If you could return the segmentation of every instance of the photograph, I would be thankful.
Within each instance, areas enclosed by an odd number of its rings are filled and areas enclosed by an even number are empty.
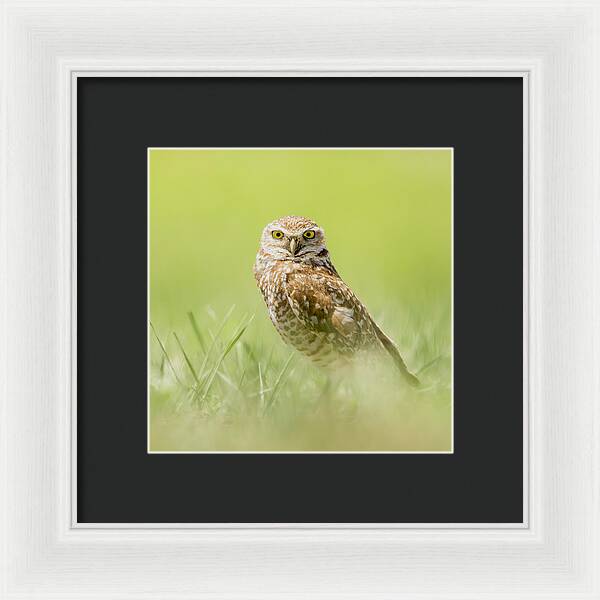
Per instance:
[[[204,148],[148,148],[148,453],[453,453],[453,148]]]

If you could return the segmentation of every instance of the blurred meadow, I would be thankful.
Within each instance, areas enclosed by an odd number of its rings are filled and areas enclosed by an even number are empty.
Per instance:
[[[452,150],[194,150],[150,149],[149,154],[150,212],[149,451],[452,451],[451,336]],[[272,324],[253,277],[252,268],[263,227],[275,218],[293,214],[309,217],[324,228],[334,265],[383,329],[397,343],[408,367],[423,381],[419,389],[408,388],[394,370],[391,360],[328,376],[283,343]]]

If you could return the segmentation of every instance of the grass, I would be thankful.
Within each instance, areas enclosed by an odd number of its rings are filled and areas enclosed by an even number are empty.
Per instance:
[[[189,312],[179,331],[163,329],[151,322],[150,409],[150,450],[155,451],[446,451],[451,449],[451,413],[449,315],[440,310],[436,319],[412,314],[384,329],[391,333],[400,329],[405,334],[397,340],[408,363],[418,374],[422,382],[421,388],[415,391],[403,383],[390,361],[371,362],[339,373],[329,374],[317,368],[278,339],[264,334],[265,318],[258,325],[251,316],[239,316],[232,306],[221,318],[210,308],[202,314]]]

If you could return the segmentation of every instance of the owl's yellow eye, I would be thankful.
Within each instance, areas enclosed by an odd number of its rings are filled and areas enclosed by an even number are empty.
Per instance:
[[[313,239],[315,236],[315,232],[312,230],[308,230],[304,232],[303,237],[306,239]]]
[[[276,239],[280,239],[283,238],[284,235],[282,231],[276,230],[272,232],[272,237]]]

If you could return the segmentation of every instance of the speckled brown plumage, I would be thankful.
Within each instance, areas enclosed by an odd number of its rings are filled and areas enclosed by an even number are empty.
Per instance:
[[[271,320],[284,340],[319,365],[329,367],[346,363],[363,351],[386,351],[391,355],[401,372],[409,383],[415,385],[419,382],[408,370],[395,344],[381,331],[364,306],[341,278],[332,264],[325,242],[324,231],[314,222],[303,217],[290,216],[279,219],[267,225],[263,232],[254,268],[255,277],[268,309]]]

